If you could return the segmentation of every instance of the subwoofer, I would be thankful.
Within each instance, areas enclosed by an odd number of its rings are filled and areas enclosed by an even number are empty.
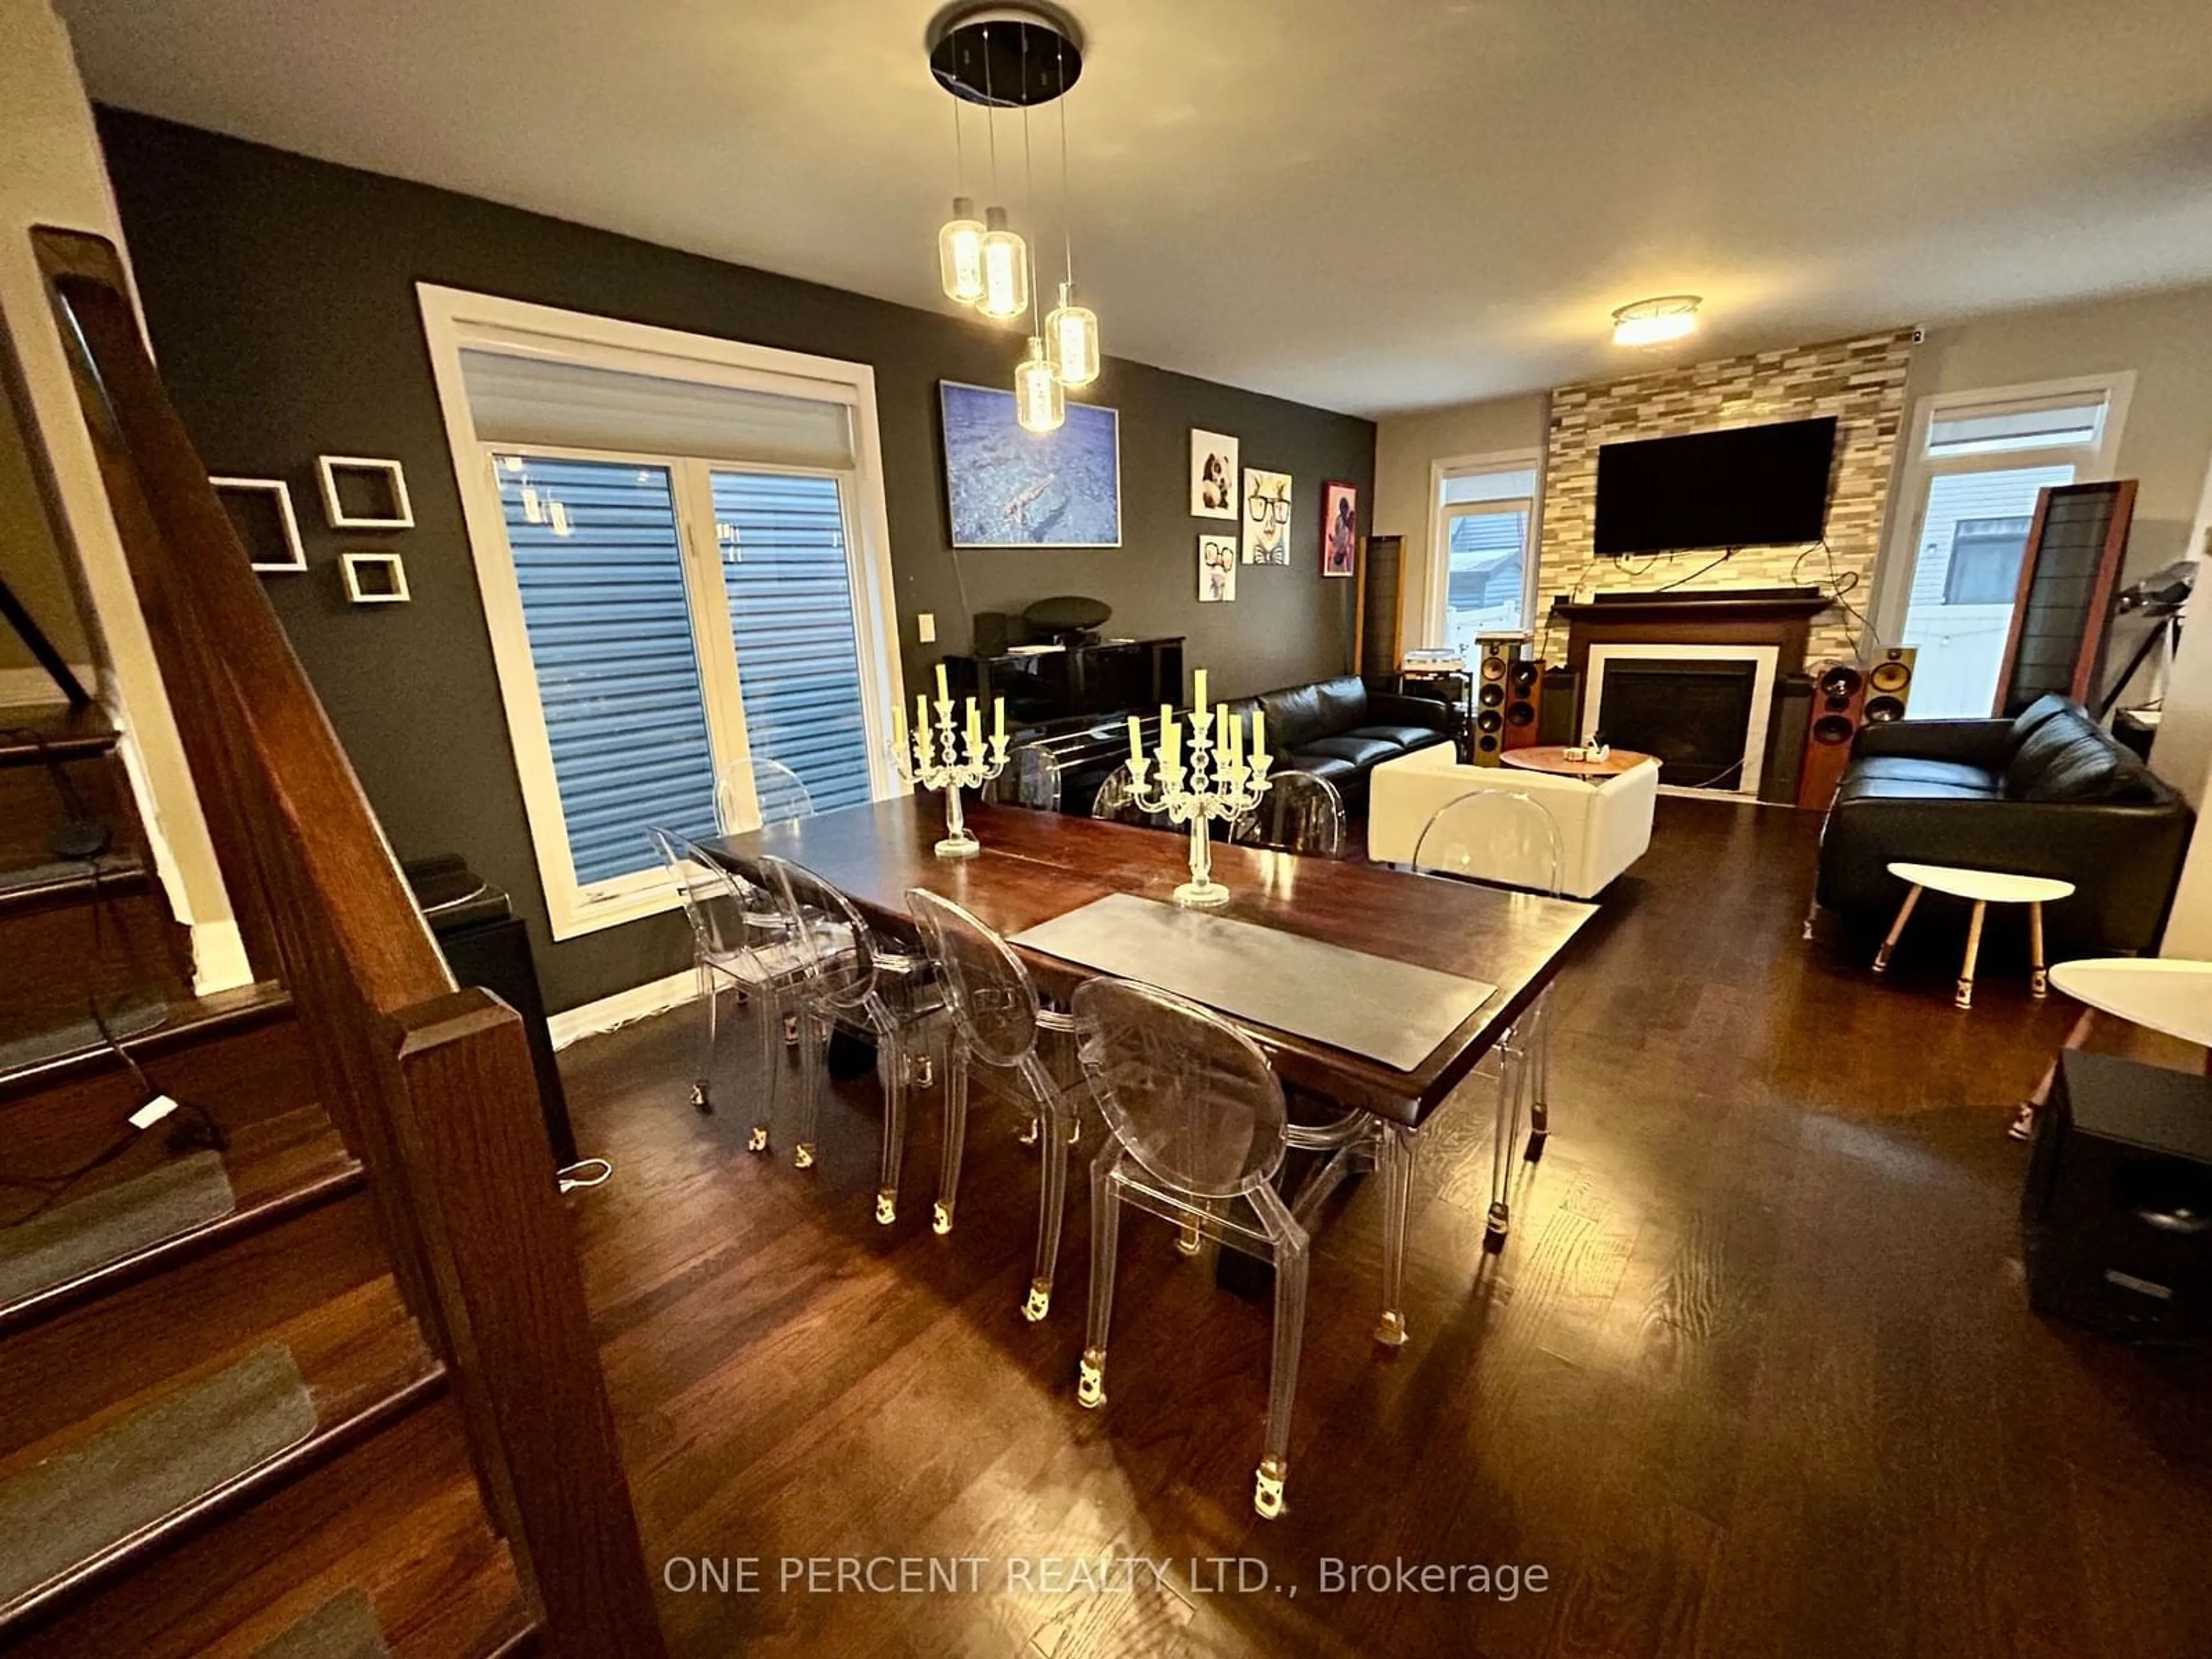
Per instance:
[[[1549,670],[1533,658],[1522,658],[1509,662],[1504,714],[1503,747],[1508,750],[1533,746],[1540,742],[1540,709]]]
[[[1824,811],[1831,805],[1851,754],[1853,741],[1863,720],[1866,679],[1856,668],[1844,664],[1830,664],[1819,670],[1814,678],[1813,699],[1796,801],[1800,807]]]
[[[1867,676],[1867,694],[1863,706],[1863,720],[1871,725],[1905,719],[1917,662],[1917,647],[1887,647],[1869,667]]]
[[[1781,676],[1778,680],[1759,794],[1763,803],[1796,805],[1814,698],[1814,680],[1809,675],[1796,673]]]
[[[1508,714],[1514,673],[1517,665],[1516,653],[1523,642],[1516,637],[1485,637],[1476,641],[1474,706],[1473,720],[1472,760],[1476,766],[1498,766],[1507,743]]]
[[[2063,1054],[2050,1100],[2038,1115],[2021,1208],[2022,1237],[2030,1303],[2038,1313],[2060,1315],[2124,1338],[2197,1342],[2212,1336],[2212,1079],[2113,1056],[2071,1049]]]

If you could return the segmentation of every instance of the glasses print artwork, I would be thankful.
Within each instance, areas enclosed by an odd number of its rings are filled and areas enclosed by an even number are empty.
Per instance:
[[[1357,489],[1350,484],[1331,482],[1324,486],[1322,536],[1321,574],[1325,577],[1350,578],[1354,573],[1357,559]]]
[[[1241,515],[1237,489],[1239,470],[1239,441],[1233,436],[1194,428],[1190,431],[1190,514],[1194,516],[1235,520]]]
[[[1290,562],[1290,516],[1291,509],[1292,479],[1290,475],[1254,469],[1244,472],[1244,500],[1243,562],[1247,564],[1287,566]]]
[[[1228,535],[1200,535],[1198,538],[1199,566],[1199,599],[1200,602],[1227,602],[1235,600],[1238,551],[1237,538]]]

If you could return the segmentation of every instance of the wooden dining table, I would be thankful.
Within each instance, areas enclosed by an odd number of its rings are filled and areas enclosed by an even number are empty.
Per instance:
[[[1405,1338],[1400,1297],[1407,1191],[1419,1128],[1556,978],[1597,908],[1592,905],[1347,861],[1218,843],[1212,850],[1213,876],[1232,896],[1211,914],[1480,981],[1496,990],[1409,1071],[1329,1044],[1307,1034],[1227,1017],[1257,1042],[1285,1085],[1346,1108],[1338,1145],[1359,1118],[1384,1177],[1387,1206],[1384,1313],[1376,1337],[1394,1345]],[[1112,893],[1167,902],[1189,875],[1186,836],[1018,807],[974,806],[966,814],[981,851],[967,860],[939,860],[932,850],[942,832],[942,811],[934,796],[902,795],[702,842],[702,851],[740,863],[769,854],[801,865],[849,897],[872,926],[901,939],[916,937],[905,896],[919,887],[955,901],[1007,939]],[[1015,944],[1044,994],[1063,999],[1094,970]]]

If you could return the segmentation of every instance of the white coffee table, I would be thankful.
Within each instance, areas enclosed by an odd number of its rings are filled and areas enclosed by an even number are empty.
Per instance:
[[[2065,898],[2075,891],[2073,883],[2057,879],[1897,860],[1887,865],[1889,873],[1906,882],[1909,889],[1893,924],[1872,963],[1875,973],[1885,972],[1893,951],[1924,889],[1969,900],[1972,906],[1962,967],[1954,1000],[1961,1010],[1971,1006],[1973,978],[1987,906],[1991,903],[2024,903],[2028,906],[2032,952],[2031,994],[2039,1000],[2047,995],[2049,980],[2045,964],[2042,906]]]

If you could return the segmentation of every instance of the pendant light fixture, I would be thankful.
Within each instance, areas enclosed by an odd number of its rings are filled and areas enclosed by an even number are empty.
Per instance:
[[[1072,246],[1072,210],[1065,99],[1060,97],[1058,103],[1062,169],[1061,194],[1065,274],[1059,289],[1059,302],[1046,320],[1045,339],[1055,376],[1063,386],[1078,389],[1096,381],[1101,368],[1101,354],[1097,319],[1094,312],[1076,303]],[[1056,79],[1064,92],[1066,79],[1065,40],[1055,48]]]
[[[1064,387],[1090,385],[1098,377],[1100,360],[1097,316],[1076,302],[1071,255],[1050,317],[1042,319],[1032,249],[1001,205],[988,206],[979,226],[963,178],[953,217],[939,233],[940,280],[946,295],[997,321],[1012,321],[1027,313],[1032,331],[1014,380],[1018,420],[1030,432],[1051,432],[1065,420]],[[1050,5],[981,3],[954,7],[933,25],[929,49],[933,76],[957,100],[982,105],[990,138],[992,198],[999,197],[995,113],[1017,107],[1024,112],[1024,167],[1032,169],[1026,112],[1034,106],[1060,100],[1081,76],[1082,49],[1074,21]],[[1061,110],[1062,210],[1066,213],[1067,170],[1065,106]],[[956,151],[960,148],[960,117],[956,104]],[[1032,187],[1024,211],[1035,208]]]
[[[1065,392],[1040,338],[1032,335],[1028,343],[1027,356],[1016,369],[1014,386],[1017,419],[1022,428],[1042,434],[1059,428],[1065,421]]]

